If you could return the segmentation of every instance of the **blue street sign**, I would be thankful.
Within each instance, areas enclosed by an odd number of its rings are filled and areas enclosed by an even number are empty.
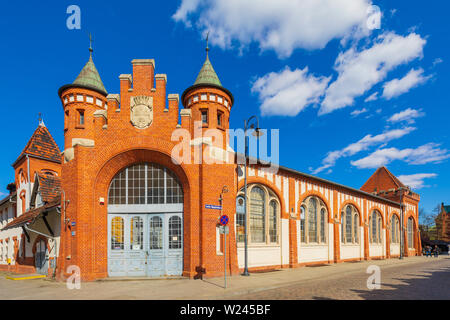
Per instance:
[[[205,206],[206,209],[209,209],[222,210],[222,206],[215,205],[211,205],[207,204]]]

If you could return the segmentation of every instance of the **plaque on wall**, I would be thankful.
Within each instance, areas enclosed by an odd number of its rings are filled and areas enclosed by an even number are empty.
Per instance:
[[[131,97],[130,110],[131,123],[138,129],[143,129],[147,128],[152,124],[153,118],[153,98],[148,96],[134,96],[136,97]]]

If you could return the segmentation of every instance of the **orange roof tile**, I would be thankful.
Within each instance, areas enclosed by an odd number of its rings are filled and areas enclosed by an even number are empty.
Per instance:
[[[35,131],[20,155],[14,163],[13,165],[21,159],[24,155],[28,155],[37,157],[52,161],[54,162],[61,163],[61,153],[56,143],[46,127],[41,123]]]

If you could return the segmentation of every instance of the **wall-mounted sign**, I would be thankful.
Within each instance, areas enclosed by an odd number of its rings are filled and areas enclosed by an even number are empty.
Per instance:
[[[209,209],[222,210],[222,206],[214,205],[206,204],[205,207],[207,209]]]
[[[73,220],[71,223],[71,226],[75,226],[76,224],[75,220],[74,222]]]

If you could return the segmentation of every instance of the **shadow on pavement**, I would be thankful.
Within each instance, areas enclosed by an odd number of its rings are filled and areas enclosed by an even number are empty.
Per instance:
[[[445,267],[443,268],[435,269],[426,271],[422,274],[406,274],[405,277],[393,278],[402,282],[401,284],[384,284],[381,279],[381,289],[369,290],[351,290],[366,300],[450,300],[450,267]]]

